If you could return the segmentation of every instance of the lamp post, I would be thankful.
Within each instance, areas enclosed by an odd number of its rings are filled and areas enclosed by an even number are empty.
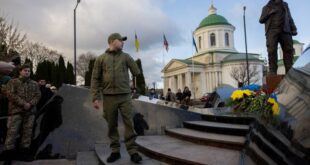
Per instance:
[[[250,85],[249,70],[248,56],[247,43],[246,27],[245,13],[246,7],[246,6],[243,7],[244,12],[243,17],[244,25],[244,29],[245,43],[246,58],[247,75],[247,78],[248,82],[247,80],[248,85]]]
[[[74,9],[74,72],[75,80],[75,84],[77,83],[77,79],[76,68],[76,11],[77,7],[81,0],[77,0],[77,3]]]

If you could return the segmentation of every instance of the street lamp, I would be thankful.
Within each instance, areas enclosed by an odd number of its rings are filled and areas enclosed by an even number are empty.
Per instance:
[[[245,14],[246,6],[243,7],[244,12],[243,17],[244,25],[244,29],[245,43],[246,56],[246,60],[247,74],[248,85],[250,85],[249,70],[248,56],[247,43],[246,27]]]
[[[77,0],[77,3],[74,9],[74,72],[75,80],[75,84],[77,83],[77,79],[76,68],[77,68],[76,65],[76,11],[77,7],[81,0]]]

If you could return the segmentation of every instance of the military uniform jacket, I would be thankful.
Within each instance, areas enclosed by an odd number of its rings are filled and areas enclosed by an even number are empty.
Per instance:
[[[132,74],[136,76],[141,73],[137,65],[130,55],[121,51],[111,51],[107,50],[104,54],[98,57],[95,62],[92,74],[91,83],[91,92],[93,100],[101,100],[100,92],[105,95],[126,94],[131,93],[129,81],[129,77],[128,68]]]
[[[7,83],[6,88],[6,93],[9,100],[9,115],[12,115],[30,111],[33,112],[35,111],[35,106],[39,100],[41,96],[41,94],[37,83],[31,79],[15,78],[16,79],[12,79]],[[33,107],[29,110],[24,110],[24,104],[27,104],[25,103],[30,103]]]

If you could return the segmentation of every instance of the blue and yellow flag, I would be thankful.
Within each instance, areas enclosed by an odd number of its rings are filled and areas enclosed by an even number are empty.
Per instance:
[[[135,42],[136,52],[140,51],[139,50],[140,45],[139,42],[138,38],[135,32]]]

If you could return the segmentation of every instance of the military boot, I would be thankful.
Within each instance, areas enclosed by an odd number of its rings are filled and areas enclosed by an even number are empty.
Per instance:
[[[34,160],[34,156],[31,151],[30,148],[22,148],[21,150],[21,154],[20,157],[21,155],[21,160],[27,162],[33,161]]]
[[[131,161],[138,164],[139,163],[142,161],[142,157],[137,153],[135,153],[131,155]]]
[[[12,160],[14,155],[14,150],[10,149],[12,150],[5,150],[3,153],[4,161],[3,165],[11,165],[12,164]]]
[[[119,159],[121,158],[121,156],[119,152],[115,152],[115,153],[112,152],[110,156],[107,158],[107,162],[110,163],[114,162]]]

